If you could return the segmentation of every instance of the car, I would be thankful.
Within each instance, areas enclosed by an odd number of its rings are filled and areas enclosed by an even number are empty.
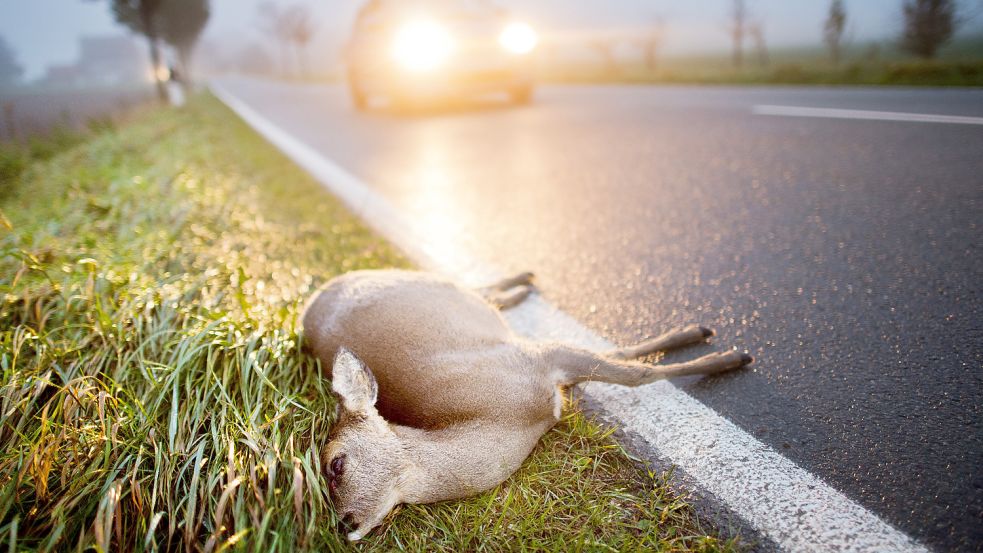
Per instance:
[[[346,59],[348,82],[353,104],[359,110],[368,108],[374,98],[383,97],[397,104],[485,94],[504,91],[516,103],[530,102],[534,91],[534,56],[540,38],[530,25],[510,18],[508,13],[486,0],[371,0],[359,10],[352,35],[346,48]]]

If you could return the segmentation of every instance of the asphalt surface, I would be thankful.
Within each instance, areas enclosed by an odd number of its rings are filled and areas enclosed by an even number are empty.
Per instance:
[[[221,84],[264,116],[371,185],[410,216],[427,221],[434,241],[451,253],[460,248],[505,270],[535,270],[545,297],[612,341],[629,344],[671,327],[697,322],[717,329],[716,348],[736,345],[757,357],[751,370],[676,384],[765,443],[923,543],[941,550],[983,550],[983,260],[980,256],[983,215],[983,126],[753,116],[755,104],[983,116],[983,90],[957,90],[644,87],[552,87],[543,89],[533,105],[515,109],[489,102],[424,113],[353,112],[341,87],[288,85],[229,79]]]

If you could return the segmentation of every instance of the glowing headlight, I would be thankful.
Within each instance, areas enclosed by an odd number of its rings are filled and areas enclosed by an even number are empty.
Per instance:
[[[405,69],[416,72],[424,72],[433,70],[445,63],[453,53],[454,47],[454,40],[448,31],[437,22],[426,20],[419,20],[407,23],[398,30],[392,45],[392,57]]]
[[[510,23],[499,36],[499,43],[503,48],[512,53],[521,55],[530,53],[537,46],[539,38],[537,34],[529,25],[522,23]]]

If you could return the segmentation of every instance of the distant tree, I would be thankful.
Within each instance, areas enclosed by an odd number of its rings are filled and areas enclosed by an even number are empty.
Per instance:
[[[769,53],[767,45],[764,27],[761,22],[757,21],[747,24],[747,32],[753,42],[759,65],[766,66],[769,64]]]
[[[7,86],[12,86],[18,84],[24,72],[24,70],[17,60],[16,52],[4,38],[0,35],[0,87]]]
[[[299,3],[287,7],[283,13],[289,40],[293,46],[301,74],[306,77],[310,77],[310,70],[308,60],[308,47],[316,31],[313,17],[309,5],[304,3]]]
[[[597,38],[590,42],[591,48],[595,50],[601,59],[604,73],[608,75],[613,75],[619,72],[616,53],[617,43],[613,40],[606,38]]]
[[[666,22],[662,17],[656,19],[640,41],[643,52],[646,68],[650,71],[655,71],[658,65],[659,59],[665,39],[666,33]]]
[[[841,60],[842,54],[842,43],[847,21],[847,14],[842,0],[833,0],[830,6],[830,10],[824,25],[824,41],[829,51],[831,60],[834,64],[838,64]]]
[[[905,0],[903,4],[904,25],[901,40],[901,45],[903,49],[916,56],[928,59],[934,58],[942,46],[951,39],[955,31],[957,23],[955,2],[951,0]]]
[[[111,9],[117,21],[135,32],[144,36],[148,42],[156,87],[159,98],[166,102],[168,98],[167,90],[159,72],[162,65],[162,57],[160,45],[161,34],[158,14],[165,0],[111,0]]]
[[[190,81],[191,69],[191,61],[194,50],[210,17],[210,0],[166,0],[161,7],[157,16],[161,38],[172,47],[177,56],[180,68],[186,81]]]
[[[733,5],[730,22],[728,29],[731,36],[733,47],[733,63],[735,67],[740,68],[743,66],[744,56],[744,41],[747,30],[749,16],[749,12],[746,0],[733,0]]]
[[[281,71],[284,75],[289,73],[291,50],[294,54],[298,73],[305,75],[309,72],[307,60],[307,49],[316,31],[316,26],[309,5],[305,3],[294,3],[281,8],[272,2],[266,1],[259,6],[260,29],[270,35],[278,45],[281,56]]]
[[[280,72],[283,77],[289,73],[289,53],[291,41],[289,25],[280,8],[273,1],[265,1],[258,6],[258,25],[261,30],[270,36],[277,45],[280,56]]]
[[[148,42],[158,96],[163,101],[168,100],[168,92],[159,71],[163,66],[161,42],[165,42],[174,48],[177,53],[182,72],[188,73],[191,54],[210,15],[209,0],[110,0],[112,11],[118,23],[145,37]]]

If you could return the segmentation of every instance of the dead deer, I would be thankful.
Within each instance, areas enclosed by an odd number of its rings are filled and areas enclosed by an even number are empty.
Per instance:
[[[545,432],[559,421],[567,387],[591,380],[633,387],[676,376],[717,373],[750,364],[752,357],[736,352],[716,353],[686,363],[656,366],[641,363],[633,359],[704,341],[713,333],[699,325],[672,332],[640,344],[600,354],[560,344],[533,343],[515,335],[497,310],[516,306],[532,292],[532,275],[527,272],[475,292],[429,273],[399,271],[367,271],[348,273],[329,282],[312,298],[303,316],[305,346],[326,366],[331,366],[332,389],[340,399],[339,416],[321,456],[337,515],[350,541],[361,539],[401,503],[421,504],[466,497],[497,486],[517,470]]]

